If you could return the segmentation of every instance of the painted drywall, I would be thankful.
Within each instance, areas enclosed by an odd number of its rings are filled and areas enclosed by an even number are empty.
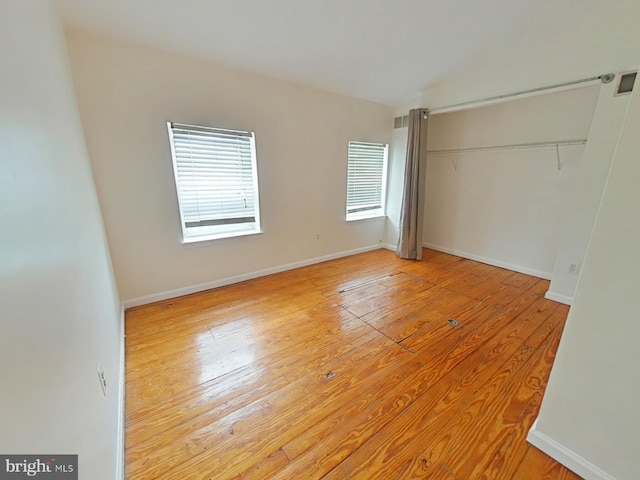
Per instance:
[[[636,0],[620,0],[613,2],[588,0],[580,3],[577,9],[575,1],[554,2],[533,15],[526,28],[519,29],[510,41],[499,41],[459,69],[435,85],[430,86],[423,93],[419,106],[431,108],[565,82],[607,73],[634,69],[640,54],[640,44],[637,40],[637,20],[640,16],[640,3]]]
[[[391,107],[333,94],[162,51],[119,43],[76,31],[69,31],[67,35],[77,94],[121,296],[127,300],[227,278],[309,259],[383,243],[385,232],[385,218],[345,222],[347,147],[349,139],[389,143],[392,129]],[[255,131],[263,234],[199,244],[181,245],[180,221],[166,126],[166,121]]]
[[[640,165],[640,96],[636,91],[632,97],[609,175],[572,306],[558,351],[536,425],[536,430],[616,480],[630,480],[638,478],[640,463],[637,450],[640,443],[640,412],[636,406],[640,392],[640,377],[638,373],[638,352],[640,300],[637,289],[640,282],[640,256],[637,251],[640,240],[640,222],[638,217]],[[592,474],[585,478],[606,478]]]
[[[503,41],[522,30],[534,13],[548,4],[566,0],[537,0],[533,1],[491,0],[453,3],[440,0],[403,0],[401,7],[391,10],[387,0],[297,2],[289,0],[245,0],[241,2],[153,0],[152,4],[128,0],[91,1],[83,0],[56,0],[66,22],[89,31],[217,62],[360,98],[391,104],[401,101],[468,60],[499,39]]]
[[[0,316],[0,382],[1,386],[0,433],[0,451],[4,454],[79,454],[80,478],[115,479],[118,473],[119,378],[121,354],[121,312],[98,203],[71,80],[63,31],[49,2],[40,0],[6,0],[0,3],[0,159]],[[103,396],[96,373],[100,361],[107,378],[107,395]]]
[[[535,15],[526,29],[520,29],[511,41],[497,43],[435,85],[428,86],[414,101],[394,107],[394,116],[405,115],[410,108],[433,108],[567,82],[611,72],[615,73],[634,69],[640,56],[640,44],[637,40],[637,19],[640,14],[640,3],[635,0],[622,0],[615,4],[593,1],[582,3],[578,9],[570,2],[557,2]],[[555,297],[569,303],[575,286],[576,276],[566,272],[568,264],[580,262],[588,237],[587,231],[591,231],[595,214],[594,204],[600,197],[604,180],[602,166],[611,160],[609,134],[621,124],[624,99],[609,103],[600,98],[589,135],[594,140],[589,144],[583,166],[569,199],[570,209],[560,232],[558,255],[553,267],[552,292],[556,293]],[[391,158],[391,168],[403,161],[405,153],[399,146]],[[402,176],[390,176],[389,190],[401,188],[393,182],[401,182]],[[393,244],[398,240],[393,228],[389,228],[387,242]]]
[[[505,149],[428,155],[425,203],[424,243],[428,246],[471,258],[484,259],[493,263],[550,279],[554,267],[561,223],[566,215],[567,194],[572,188],[581,165],[584,145],[559,147],[560,166],[559,170],[556,148]],[[497,105],[451,113],[435,114],[430,117],[428,150],[441,150],[586,139],[589,131],[599,86],[575,89],[507,102]]]
[[[617,80],[601,86],[589,134],[589,140],[572,188],[567,197],[566,214],[561,222],[556,259],[553,269],[552,280],[546,297],[571,304],[574,294],[580,269],[583,262],[590,234],[593,228],[598,207],[621,127],[630,97],[629,95],[615,96]],[[578,267],[573,273],[570,268],[572,264]]]

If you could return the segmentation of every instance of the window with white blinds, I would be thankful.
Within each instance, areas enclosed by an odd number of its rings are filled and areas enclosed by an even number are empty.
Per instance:
[[[255,140],[254,132],[247,132],[169,123],[169,129],[184,241],[193,241],[255,233],[260,233],[258,183],[257,178]]]
[[[388,146],[385,144],[350,141],[348,145],[347,199],[346,206],[346,220],[353,220],[384,215],[384,207],[386,188],[386,177]]]

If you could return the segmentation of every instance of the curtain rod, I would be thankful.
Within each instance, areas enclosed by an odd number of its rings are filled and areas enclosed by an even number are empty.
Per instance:
[[[512,93],[494,96],[481,99],[463,102],[456,104],[428,109],[430,114],[444,113],[460,109],[460,107],[471,106],[477,104],[499,100],[530,94],[576,85],[592,82],[599,80],[604,84],[609,83],[614,80],[615,74],[610,73],[578,80],[525,90]]]
[[[519,144],[512,144],[495,146],[473,147],[453,149],[437,150],[427,150],[427,154],[440,154],[453,153],[468,152],[488,150],[510,149],[529,148],[533,148],[556,147],[574,145],[583,145],[587,143],[587,139],[579,139],[575,140],[568,140],[549,142],[539,142]]]

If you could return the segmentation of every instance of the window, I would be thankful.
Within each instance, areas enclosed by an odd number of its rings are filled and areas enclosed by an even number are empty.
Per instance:
[[[237,131],[170,123],[168,124],[184,241],[189,242],[251,234],[260,232],[258,184],[256,165],[255,137],[253,132]]]
[[[348,147],[347,199],[346,206],[346,221],[379,216],[384,216],[388,146],[384,144],[350,141]]]

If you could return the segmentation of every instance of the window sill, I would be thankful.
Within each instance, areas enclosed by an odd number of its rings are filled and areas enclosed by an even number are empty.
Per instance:
[[[349,222],[372,219],[381,219],[386,218],[386,214],[382,213],[368,213],[364,214],[353,214],[346,217],[346,221]]]
[[[181,243],[184,245],[195,244],[206,242],[231,238],[248,236],[259,235],[264,233],[260,230],[250,231],[244,231],[230,232],[214,234],[195,236],[183,238]]]

